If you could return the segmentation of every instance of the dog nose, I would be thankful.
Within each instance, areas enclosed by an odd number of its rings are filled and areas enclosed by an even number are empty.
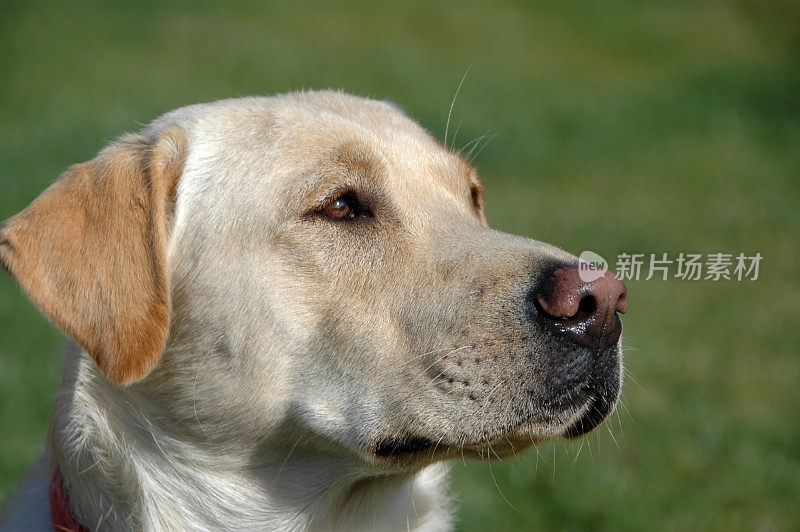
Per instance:
[[[616,313],[626,313],[628,305],[628,298],[625,284],[610,271],[591,271],[593,280],[587,282],[581,279],[579,267],[569,266],[555,269],[540,286],[536,298],[539,308],[560,333],[581,345],[598,350],[615,345],[619,339],[621,332],[621,323]]]

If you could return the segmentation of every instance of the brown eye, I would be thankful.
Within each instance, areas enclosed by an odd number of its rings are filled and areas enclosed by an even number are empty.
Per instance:
[[[333,200],[321,209],[321,213],[330,218],[335,220],[346,219],[355,217],[357,205],[355,199],[349,195],[343,195]]]
[[[354,191],[345,189],[345,191],[330,195],[328,200],[321,204],[315,211],[316,214],[321,215],[330,220],[337,221],[345,221],[364,218],[372,218],[372,213],[368,204],[362,203]]]

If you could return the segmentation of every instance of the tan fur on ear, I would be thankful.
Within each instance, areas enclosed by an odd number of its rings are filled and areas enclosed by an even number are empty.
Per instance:
[[[6,222],[0,232],[0,262],[38,307],[87,351],[111,381],[122,384],[134,382],[148,374],[161,357],[168,333],[171,308],[166,267],[166,221],[168,209],[185,158],[186,136],[180,128],[170,128],[154,142],[137,135],[129,135],[113,143],[91,161],[73,166],[24,210]]]

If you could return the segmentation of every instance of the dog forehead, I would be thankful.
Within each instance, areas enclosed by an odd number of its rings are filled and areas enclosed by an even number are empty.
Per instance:
[[[152,122],[145,132],[155,136],[171,125],[178,125],[190,131],[190,136],[204,140],[213,139],[222,143],[227,139],[234,143],[255,140],[263,142],[281,140],[288,144],[313,144],[319,146],[336,143],[337,138],[359,135],[372,140],[384,140],[391,136],[396,141],[404,140],[432,148],[438,146],[434,138],[423,128],[390,102],[373,100],[333,91],[295,92],[266,97],[245,97],[187,106],[167,113]]]
[[[384,180],[399,192],[426,194],[437,184],[451,195],[461,196],[470,182],[470,168],[462,158],[443,147],[427,131],[392,104],[330,91],[294,93],[272,97],[226,100],[179,109],[154,122],[150,129],[157,130],[175,122],[184,122],[192,142],[185,181],[203,181],[181,187],[185,189],[209,190],[209,186],[216,182],[221,190],[233,186],[261,195],[296,195],[312,188],[307,178],[312,175],[318,181],[326,175],[320,170],[346,178],[349,172],[372,172],[372,177]]]

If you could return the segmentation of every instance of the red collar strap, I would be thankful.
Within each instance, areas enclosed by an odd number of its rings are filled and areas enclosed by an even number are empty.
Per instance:
[[[88,532],[88,530],[79,524],[69,507],[69,501],[68,496],[63,486],[60,470],[56,467],[50,482],[48,492],[51,518],[53,526],[54,532]]]

